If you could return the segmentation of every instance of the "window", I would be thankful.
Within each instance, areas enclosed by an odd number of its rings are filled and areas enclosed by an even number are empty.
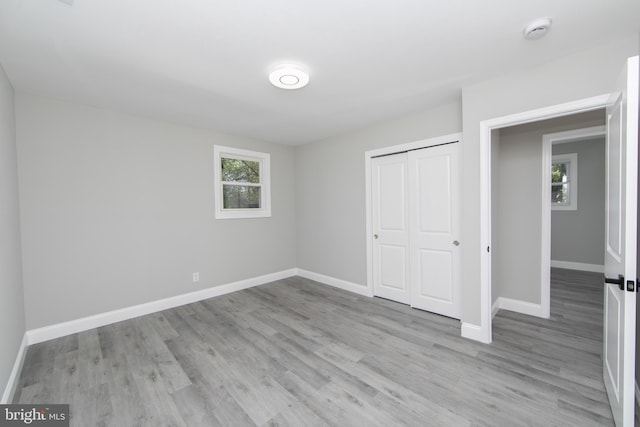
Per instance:
[[[551,206],[553,210],[577,210],[577,172],[578,166],[577,153],[571,153],[552,156],[551,186]]]
[[[271,217],[270,200],[270,154],[214,145],[215,201],[215,215],[216,219],[267,217]]]

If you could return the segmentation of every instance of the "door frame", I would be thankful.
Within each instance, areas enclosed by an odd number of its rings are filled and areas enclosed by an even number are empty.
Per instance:
[[[373,280],[373,232],[372,209],[372,179],[371,162],[372,158],[387,155],[440,145],[447,143],[462,141],[462,133],[453,133],[447,135],[395,145],[365,151],[365,205],[366,217],[365,221],[366,233],[366,237],[367,292],[368,296],[374,297]]]
[[[554,144],[566,143],[583,140],[594,137],[606,137],[606,125],[597,126],[547,134],[543,134],[542,145],[542,204],[541,217],[542,231],[541,235],[542,239],[541,246],[541,285],[540,294],[541,298],[540,311],[540,317],[546,318],[550,318],[550,279],[551,257],[551,177],[549,172],[552,166],[552,148]]]
[[[473,338],[485,343],[490,343],[492,339],[492,320],[491,269],[492,253],[486,249],[491,247],[491,178],[492,169],[491,158],[491,134],[493,130],[518,125],[550,119],[605,108],[609,100],[609,93],[597,96],[583,99],[490,119],[480,122],[480,153],[479,157],[480,175],[480,245],[479,250],[481,255],[480,268],[480,308],[481,314],[479,335],[474,334]]]

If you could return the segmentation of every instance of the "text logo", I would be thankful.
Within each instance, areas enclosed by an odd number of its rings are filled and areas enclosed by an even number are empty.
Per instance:
[[[35,405],[10,404],[8,405],[0,405],[0,427],[26,426],[49,427],[69,427],[69,404]]]

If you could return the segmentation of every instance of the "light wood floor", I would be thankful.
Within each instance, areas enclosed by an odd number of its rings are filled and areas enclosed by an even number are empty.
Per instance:
[[[602,288],[599,274],[553,270],[552,317],[547,320],[501,311],[494,320],[494,343],[487,345],[460,338],[460,322],[380,299],[362,297],[297,277],[46,342],[29,347],[14,403],[71,403],[72,426],[277,426],[400,426],[608,426],[613,424],[602,381]]]

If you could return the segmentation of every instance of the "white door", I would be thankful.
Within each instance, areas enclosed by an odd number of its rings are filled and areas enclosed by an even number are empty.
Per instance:
[[[634,422],[634,396],[635,330],[637,273],[636,268],[637,215],[638,105],[639,75],[638,57],[630,58],[607,108],[607,141],[606,235],[604,305],[604,325],[603,370],[606,388],[615,422],[618,427],[632,427]]]
[[[408,304],[410,303],[409,284],[409,227],[407,193],[407,153],[402,153],[372,159],[372,218],[374,234],[373,239],[373,273],[374,295]]]
[[[409,152],[409,170],[410,254],[411,306],[458,319],[460,319],[460,277],[461,254],[458,240],[459,232],[459,179],[458,156],[459,144],[453,143]]]

